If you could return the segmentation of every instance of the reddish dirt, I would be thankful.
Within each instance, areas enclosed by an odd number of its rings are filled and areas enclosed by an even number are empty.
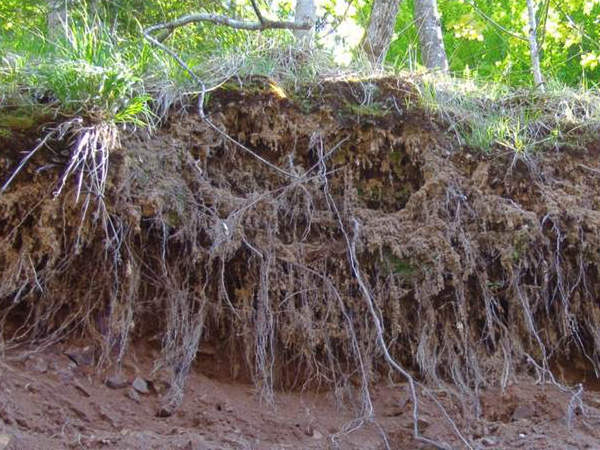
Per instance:
[[[10,354],[0,365],[0,432],[11,436],[14,450],[55,449],[183,449],[198,450],[221,449],[385,449],[378,427],[368,422],[357,428],[353,411],[339,409],[331,392],[311,393],[276,393],[275,406],[263,402],[253,387],[226,378],[210,379],[197,368],[190,374],[186,385],[184,402],[171,417],[161,418],[155,416],[161,406],[161,371],[152,371],[152,350],[138,347],[122,369],[123,387],[109,388],[105,382],[111,371],[100,373],[83,358],[77,364],[67,356],[70,346],[57,345],[46,351],[11,362]],[[584,392],[584,411],[572,401],[572,395],[549,384],[536,384],[530,379],[522,378],[503,393],[498,389],[481,391],[481,416],[463,415],[463,407],[446,393],[435,391],[462,432],[479,448],[508,449],[565,449],[600,448],[600,396],[594,392]],[[372,396],[377,420],[386,433],[391,449],[427,449],[436,447],[412,439],[412,403],[404,385],[386,385],[381,383],[373,388]],[[463,448],[440,411],[432,402],[422,401],[419,427],[425,437],[450,444],[450,448]],[[132,381],[138,376],[148,381],[149,393],[130,395]],[[207,365],[214,356],[206,356],[201,365]],[[567,423],[571,404],[571,428]]]

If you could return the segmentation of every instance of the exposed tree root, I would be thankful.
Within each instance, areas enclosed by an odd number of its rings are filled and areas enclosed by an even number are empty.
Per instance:
[[[264,91],[251,94],[224,89],[215,92],[213,105],[202,121],[191,115],[172,117],[151,141],[136,135],[120,144],[113,131],[79,125],[75,133],[49,134],[4,181],[0,204],[0,289],[3,348],[33,342],[40,346],[76,333],[93,337],[98,344],[98,364],[120,364],[131,340],[156,336],[162,344],[162,361],[172,372],[171,390],[164,402],[175,408],[183,396],[185,379],[199,351],[208,343],[243,363],[242,373],[232,367],[232,376],[249,374],[265,400],[273,402],[275,388],[332,388],[340,403],[355,405],[358,419],[347,430],[375,419],[369,387],[383,376],[407,383],[412,402],[415,437],[441,448],[474,447],[431,388],[442,387],[461,400],[465,414],[480,416],[479,391],[491,385],[509,386],[518,371],[530,371],[540,382],[562,383],[550,370],[558,355],[582,359],[598,373],[600,349],[599,266],[600,232],[597,163],[571,155],[549,155],[535,162],[501,158],[493,161],[452,150],[437,125],[416,109],[408,113],[395,108],[408,93],[396,82],[381,80],[370,101],[392,104],[386,116],[358,116],[340,105],[357,98],[352,85],[331,83],[319,86],[324,101],[305,114],[290,101]],[[454,443],[435,443],[418,431],[419,405],[422,394],[434,399],[458,438]],[[73,137],[71,156],[62,169],[39,171],[52,153],[43,146],[61,146],[56,134]],[[567,417],[584,408],[581,386],[575,386]]]

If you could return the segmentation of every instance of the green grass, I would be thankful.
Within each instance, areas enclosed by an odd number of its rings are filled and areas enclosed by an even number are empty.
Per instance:
[[[196,96],[200,89],[188,72],[172,58],[143,39],[141,25],[136,32],[115,33],[96,18],[81,12],[63,38],[51,43],[41,32],[22,33],[16,37],[0,36],[0,108],[45,105],[64,117],[81,117],[91,124],[108,123],[118,126],[152,127],[173,103]],[[557,83],[550,83],[545,92],[511,88],[501,85],[454,78],[390,72],[386,74],[412,79],[420,92],[421,102],[407,107],[428,109],[441,118],[463,146],[485,152],[506,151],[523,154],[573,143],[580,144],[595,135],[600,127],[600,95],[597,90],[568,88]],[[358,60],[354,66],[342,68],[335,65],[332,55],[320,50],[298,48],[290,33],[273,31],[262,34],[232,31],[213,26],[178,30],[167,42],[210,90],[230,81],[243,87],[243,80],[256,75],[271,79],[293,96],[300,92],[308,99],[312,88],[306,86],[333,79],[367,78],[373,75],[370,67]],[[386,111],[374,105],[352,107],[355,114],[382,115]],[[217,46],[223,39],[228,45]]]
[[[34,103],[40,99],[55,106],[62,114],[71,116],[80,115],[97,122],[132,123],[139,126],[149,125],[152,121],[152,113],[149,107],[151,96],[148,92],[144,77],[150,65],[149,48],[144,45],[136,47],[121,42],[99,24],[84,22],[81,26],[73,27],[65,38],[53,44],[40,35],[24,40],[8,42],[4,41],[0,53],[3,63],[0,69],[3,81],[0,85],[0,99],[4,105]]]
[[[361,104],[355,104],[347,103],[347,107],[352,113],[361,116],[385,117],[390,111],[390,109],[378,103],[368,104],[363,105]]]
[[[441,117],[455,134],[459,142],[467,147],[484,152],[501,151],[509,151],[521,155],[548,149],[559,149],[564,146],[580,146],[597,137],[600,126],[600,92],[596,89],[574,89],[558,83],[549,83],[544,91],[512,88],[496,83],[482,83],[470,80],[437,77],[435,81],[423,75],[415,80],[425,107]]]

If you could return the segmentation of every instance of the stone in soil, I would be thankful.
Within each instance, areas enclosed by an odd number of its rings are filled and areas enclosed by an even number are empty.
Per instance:
[[[15,441],[13,437],[13,436],[4,433],[0,433],[0,450],[11,450],[15,449]]]
[[[76,365],[80,367],[93,365],[94,359],[95,350],[93,346],[86,346],[84,347],[72,347],[68,349],[64,352]]]
[[[150,392],[148,388],[147,382],[143,379],[139,377],[136,377],[132,383],[132,387],[138,392],[142,394],[147,394]]]
[[[120,374],[118,372],[107,377],[105,381],[105,385],[112,389],[122,389],[128,386],[128,381]]]
[[[137,403],[141,403],[141,399],[138,393],[135,389],[131,388],[129,388],[127,392],[127,396],[132,400]]]

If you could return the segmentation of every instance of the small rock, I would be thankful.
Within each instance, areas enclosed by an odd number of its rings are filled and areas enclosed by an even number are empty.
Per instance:
[[[138,393],[135,389],[131,388],[129,388],[127,392],[127,397],[137,403],[140,403],[141,401],[140,397]]]
[[[480,440],[481,444],[486,447],[493,447],[496,445],[496,441],[494,438],[490,437],[485,437]]]
[[[27,359],[26,366],[27,370],[42,373],[46,373],[48,370],[48,363],[42,358],[38,356],[34,356]]]
[[[165,405],[158,410],[156,414],[156,417],[163,418],[171,417],[173,415],[174,411],[173,407],[169,405]]]
[[[535,409],[531,406],[526,404],[522,404],[517,407],[513,413],[511,417],[511,421],[516,421],[524,419],[528,419],[534,416],[535,414]]]
[[[147,382],[143,379],[139,377],[136,377],[132,383],[132,387],[138,392],[142,394],[147,394],[150,392],[148,388]]]
[[[112,389],[122,389],[126,387],[127,387],[128,383],[126,379],[119,373],[116,373],[106,378],[105,383],[106,386]]]
[[[70,382],[74,379],[74,375],[72,371],[67,369],[62,369],[58,371],[57,370],[57,375],[61,382],[66,383]]]
[[[66,356],[70,358],[77,366],[89,366],[93,364],[94,360],[95,350],[93,346],[86,346],[82,348],[74,347],[68,349],[64,352]]]
[[[12,436],[7,434],[1,433],[0,434],[0,450],[12,450],[14,447],[14,440]]]
[[[323,434],[316,429],[314,429],[312,434],[312,438],[316,440],[319,440],[323,438]]]

